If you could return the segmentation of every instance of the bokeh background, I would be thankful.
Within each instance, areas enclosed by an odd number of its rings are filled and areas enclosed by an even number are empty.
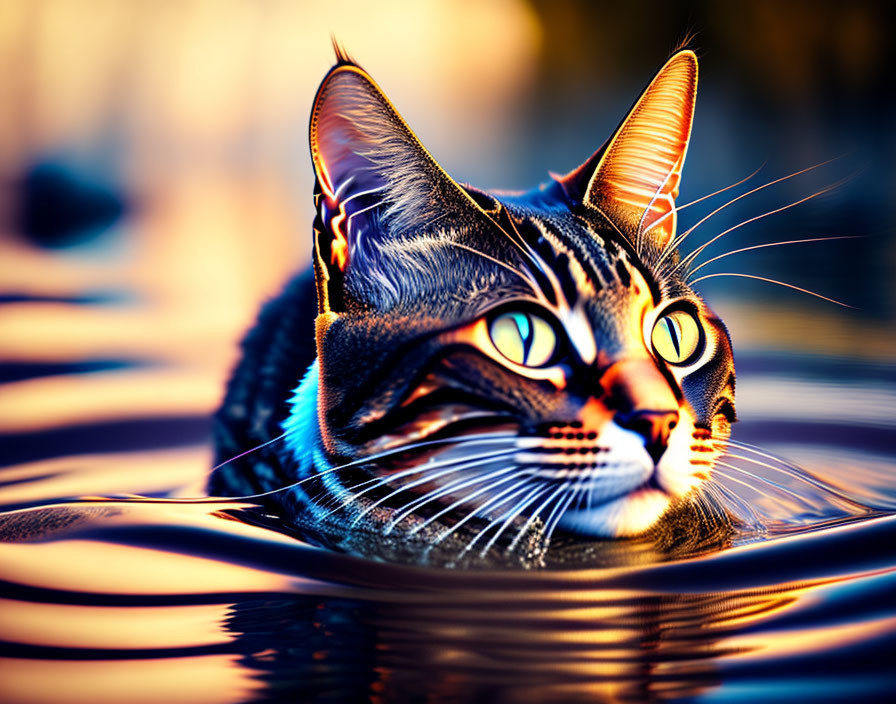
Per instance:
[[[764,249],[727,258],[704,270],[741,272],[781,279],[855,305],[852,311],[770,284],[731,278],[709,279],[699,287],[728,322],[739,355],[755,350],[833,356],[864,365],[894,362],[896,233],[896,100],[893,89],[893,23],[887,2],[549,2],[545,1],[311,2],[219,0],[5,0],[0,8],[0,353],[0,426],[3,465],[51,455],[90,457],[91,472],[106,473],[105,490],[114,490],[122,457],[111,452],[163,444],[173,455],[126,455],[134,472],[151,467],[159,488],[185,472],[207,468],[207,416],[217,405],[240,338],[262,302],[309,261],[312,176],[306,141],[307,119],[316,86],[333,61],[331,33],[371,72],[437,159],[458,179],[486,188],[525,189],[580,163],[605,140],[666,56],[688,35],[701,58],[701,79],[693,137],[685,169],[681,204],[730,184],[765,164],[752,186],[840,156],[826,167],[741,200],[694,232],[692,245],[752,217],[798,200],[827,184],[848,179],[833,192],[736,230],[708,252],[805,237],[862,235],[862,239]],[[746,186],[681,213],[682,224],[692,223]]]

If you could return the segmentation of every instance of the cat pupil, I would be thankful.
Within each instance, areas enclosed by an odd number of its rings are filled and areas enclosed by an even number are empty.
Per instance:
[[[529,356],[529,352],[531,348],[532,340],[531,327],[529,317],[523,313],[512,313],[511,316],[517,326],[518,331],[523,343],[523,358],[525,359]]]
[[[680,335],[677,321],[668,316],[664,320],[665,325],[674,347],[675,353],[678,358],[682,357],[680,349]]]
[[[512,362],[531,367],[538,367],[547,363],[555,353],[556,337],[550,324],[539,316],[521,311],[513,311],[500,314],[490,325],[490,334],[494,345],[502,355]]]
[[[655,324],[652,339],[653,344],[656,354],[671,364],[685,364],[693,357],[700,347],[701,341],[700,325],[693,315],[681,310],[676,310],[661,317]]]

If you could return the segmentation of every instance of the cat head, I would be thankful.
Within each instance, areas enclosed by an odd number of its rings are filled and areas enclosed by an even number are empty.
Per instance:
[[[368,74],[344,56],[326,76],[314,100],[309,141],[317,180],[313,255],[320,306],[316,326],[319,370],[318,420],[325,450],[332,464],[392,452],[395,462],[379,462],[339,487],[346,497],[367,492],[356,487],[378,487],[377,502],[398,516],[389,529],[425,515],[477,516],[495,521],[531,517],[586,535],[610,537],[633,535],[649,529],[678,501],[686,500],[707,477],[734,415],[734,370],[730,341],[723,324],[684,280],[675,248],[677,195],[691,128],[697,84],[697,60],[691,51],[682,51],[667,60],[607,143],[574,171],[524,194],[494,195],[455,182],[429,154]],[[394,455],[395,449],[426,446],[426,453]]]

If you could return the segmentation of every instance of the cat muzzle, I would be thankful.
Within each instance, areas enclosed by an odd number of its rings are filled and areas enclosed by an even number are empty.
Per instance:
[[[614,412],[613,421],[622,428],[635,432],[643,438],[646,450],[657,465],[668,446],[670,434],[679,421],[679,401],[668,381],[651,359],[626,359],[611,364],[602,375],[600,383],[605,395],[603,401]]]

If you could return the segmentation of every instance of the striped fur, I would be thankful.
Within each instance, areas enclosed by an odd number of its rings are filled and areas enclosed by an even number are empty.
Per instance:
[[[700,491],[734,418],[734,370],[730,342],[723,324],[687,284],[674,252],[675,204],[696,92],[696,59],[681,51],[662,69],[608,144],[572,173],[524,194],[489,194],[454,182],[430,156],[367,74],[344,57],[321,84],[312,116],[311,149],[318,180],[314,229],[314,280],[304,274],[266,308],[244,345],[245,355],[232,380],[217,420],[219,462],[264,443],[271,444],[220,467],[210,485],[215,493],[246,494],[288,487],[277,496],[295,521],[327,544],[369,553],[378,544],[413,546],[405,551],[423,562],[447,547],[455,563],[473,554],[544,553],[556,529],[590,539],[648,534],[682,506],[706,501]],[[496,315],[517,309],[545,320],[557,342],[549,363],[528,368],[503,356],[489,332]],[[660,357],[651,340],[653,325],[671,311],[685,311],[699,328],[700,341],[692,359],[673,364]],[[361,548],[350,538],[366,535]]]

